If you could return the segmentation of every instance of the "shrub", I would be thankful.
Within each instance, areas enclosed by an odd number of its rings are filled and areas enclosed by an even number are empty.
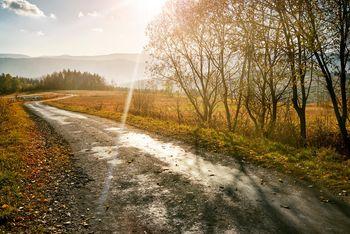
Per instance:
[[[338,161],[342,161],[342,156],[337,153],[335,149],[331,148],[320,148],[317,153],[317,157],[322,161],[333,161],[331,162]]]
[[[142,115],[148,116],[150,113],[154,108],[155,98],[153,94],[149,91],[135,90],[132,100],[132,109],[131,111],[135,114]]]

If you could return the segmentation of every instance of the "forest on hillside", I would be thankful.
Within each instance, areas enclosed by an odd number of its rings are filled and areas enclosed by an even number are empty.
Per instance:
[[[350,153],[349,122],[349,99],[350,5],[348,0],[265,0],[220,0],[216,1],[206,0],[170,0],[159,17],[150,24],[147,31],[150,41],[147,47],[152,59],[149,65],[153,75],[159,79],[173,84],[184,93],[192,106],[199,121],[205,126],[217,126],[217,114],[222,112],[227,131],[244,133],[249,125],[254,135],[270,138],[278,139],[291,134],[291,129],[298,129],[297,138],[300,146],[307,146],[309,142],[307,109],[310,104],[310,92],[316,83],[321,85],[325,96],[324,106],[329,106],[332,111],[339,144],[342,145],[343,152]],[[318,118],[317,114],[310,118]]]
[[[43,77],[37,80],[33,79],[18,77],[14,77],[9,74],[0,74],[0,95],[9,94],[17,92],[35,91],[48,90],[107,90],[112,88],[106,82],[103,77],[96,74],[92,74],[87,72],[74,71],[68,70],[63,70],[63,71],[50,74]]]
[[[0,95],[9,94],[17,92],[22,92],[29,91],[37,89],[39,85],[39,81],[37,80],[19,77],[18,76],[14,77],[9,74],[5,74],[4,73],[0,74]]]

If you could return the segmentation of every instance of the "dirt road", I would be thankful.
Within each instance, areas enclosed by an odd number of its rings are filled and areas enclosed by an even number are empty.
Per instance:
[[[69,188],[63,196],[69,196],[73,205],[64,209],[64,225],[70,232],[97,233],[247,233],[350,233],[350,207],[321,191],[302,183],[268,170],[222,156],[199,152],[186,145],[146,133],[129,127],[122,129],[118,123],[97,117],[65,111],[37,102],[26,105],[32,112],[49,122],[60,135],[70,144],[74,154],[74,165],[81,169],[70,178]]]

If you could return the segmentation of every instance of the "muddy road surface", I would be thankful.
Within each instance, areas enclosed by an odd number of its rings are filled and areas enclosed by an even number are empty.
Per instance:
[[[228,157],[201,152],[179,142],[169,140],[130,127],[122,128],[118,123],[98,117],[61,110],[38,102],[26,104],[30,111],[47,121],[70,145],[74,154],[74,166],[80,170],[70,177],[69,187],[66,192],[73,205],[68,205],[62,212],[62,225],[68,232],[79,233],[350,233],[350,207],[318,189],[267,169],[257,167],[241,161],[236,161]]]

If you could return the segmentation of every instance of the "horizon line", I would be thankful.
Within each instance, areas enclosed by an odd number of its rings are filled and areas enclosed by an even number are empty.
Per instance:
[[[103,54],[89,54],[81,55],[65,54],[47,55],[29,55],[24,53],[20,53],[0,52],[0,55],[15,55],[26,56],[30,58],[34,58],[49,57],[61,57],[65,56],[76,57],[97,57],[101,56],[120,55],[134,55],[143,54],[144,52],[139,53],[135,52],[119,52]]]

